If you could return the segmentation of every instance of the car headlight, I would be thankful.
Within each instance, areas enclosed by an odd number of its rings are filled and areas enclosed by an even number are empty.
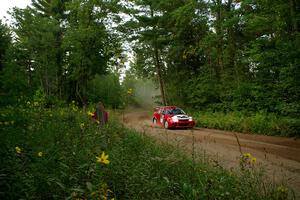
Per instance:
[[[174,116],[171,118],[173,122],[178,122],[178,120],[177,116]]]
[[[192,117],[189,117],[189,121],[193,121]]]

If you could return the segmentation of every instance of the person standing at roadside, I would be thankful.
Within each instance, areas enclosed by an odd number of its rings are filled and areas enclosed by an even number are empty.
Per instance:
[[[108,120],[108,114],[105,110],[103,103],[100,101],[99,101],[96,107],[96,111],[94,113],[93,118],[98,124],[99,122],[99,126],[105,126],[103,125],[107,124]]]
[[[109,136],[107,130],[105,126],[108,122],[108,112],[106,112],[103,104],[100,100],[96,106],[96,110],[93,114],[92,118],[98,125],[99,131],[101,131],[103,140],[102,138],[101,142],[102,148],[106,149],[108,147],[109,141]]]

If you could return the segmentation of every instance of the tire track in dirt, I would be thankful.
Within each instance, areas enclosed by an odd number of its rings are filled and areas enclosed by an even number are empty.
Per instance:
[[[128,127],[144,133],[156,139],[157,141],[169,143],[190,153],[193,151],[195,154],[204,155],[209,154],[208,158],[214,163],[229,169],[233,169],[238,167],[241,153],[240,150],[244,153],[250,153],[257,158],[257,166],[265,169],[269,178],[277,182],[286,182],[294,191],[297,199],[300,199],[300,139],[268,136],[237,133],[212,129],[198,128],[191,130],[166,130],[161,127],[154,127],[152,124],[150,112],[140,111],[128,111],[123,117],[124,124]],[[240,145],[238,145],[237,138],[238,138]]]

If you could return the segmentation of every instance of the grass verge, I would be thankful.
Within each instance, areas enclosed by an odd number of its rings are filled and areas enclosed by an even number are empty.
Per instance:
[[[213,128],[225,130],[242,132],[247,133],[252,133],[266,135],[273,135],[293,137],[300,137],[300,119],[285,117],[280,117],[273,114],[262,113],[258,113],[246,115],[240,112],[233,112],[229,113],[215,112],[214,113],[208,112],[199,112],[193,113],[193,117],[194,117],[198,126],[208,128]]]

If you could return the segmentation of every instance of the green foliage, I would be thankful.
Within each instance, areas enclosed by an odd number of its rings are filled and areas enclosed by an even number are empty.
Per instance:
[[[114,74],[111,74],[107,75],[96,75],[94,79],[90,81],[89,85],[88,86],[88,92],[87,90],[89,101],[92,103],[97,103],[100,101],[104,103],[104,105],[109,106],[113,108],[117,108],[121,107],[124,100],[122,94],[122,89],[119,81],[119,77]]]
[[[18,39],[16,43],[16,47],[20,48],[20,52],[24,56],[20,57],[11,58],[12,60],[16,60],[20,63],[22,63],[21,67],[25,68],[26,70],[30,70],[30,73],[38,79],[40,84],[39,86],[42,87],[47,95],[55,94],[57,90],[58,83],[56,77],[57,73],[56,60],[56,56],[59,50],[56,44],[56,36],[60,29],[58,22],[52,18],[40,17],[38,12],[32,9],[27,8],[22,10],[20,9],[15,9],[13,15],[16,20],[15,25],[15,32]]]
[[[2,20],[0,20],[0,42],[1,40],[0,47],[0,72],[1,72],[4,66],[5,55],[7,51],[11,44],[11,34],[9,29],[6,25],[2,23]]]
[[[21,58],[25,56],[20,51],[17,46],[11,45],[6,51],[6,53],[4,62],[5,66],[0,73],[0,104],[4,106],[5,105],[13,105],[18,103],[19,97],[25,97],[29,98],[33,95],[35,88],[35,84],[36,78],[32,77],[28,69],[24,67],[22,62],[15,58]]]
[[[220,112],[201,112],[197,113],[194,113],[193,116],[196,120],[198,126],[202,127],[222,129],[231,131],[235,131],[247,133],[251,133],[269,135],[276,135],[294,137],[300,137],[299,133],[300,127],[300,120],[296,118],[285,117],[281,117],[263,112],[253,114],[249,113],[241,112],[230,112],[226,113]]]
[[[103,170],[104,166],[96,162],[96,157],[103,151],[107,152],[107,149],[110,144],[103,141],[103,137],[111,138],[115,137],[115,132],[113,127],[109,128],[105,131],[98,128],[97,125],[92,123],[88,115],[79,111],[77,107],[73,105],[69,107],[52,110],[46,110],[33,102],[27,102],[25,106],[11,107],[1,110],[1,141],[3,141],[1,148],[1,155],[6,158],[1,164],[2,184],[2,188],[5,193],[1,193],[1,199],[14,199],[18,198],[35,199],[45,198],[50,199],[73,198],[79,198],[85,195],[91,197],[91,193],[90,189],[98,190],[104,182]],[[21,149],[20,153],[16,152],[15,146]]]
[[[6,66],[0,75],[1,92],[0,97],[0,105],[4,106],[5,105],[11,105],[16,104],[19,97],[20,96],[28,96],[32,94],[31,88],[28,88],[27,85],[26,79],[27,77],[23,74],[21,70],[18,70],[18,68],[12,67],[9,66],[11,65],[6,65]]]
[[[164,65],[162,69],[162,76],[169,104],[184,105],[203,110],[209,110],[219,112],[237,111],[254,112],[266,112],[281,116],[299,117],[299,79],[299,57],[300,51],[299,26],[299,16],[296,11],[299,10],[299,5],[295,0],[287,1],[280,0],[274,5],[271,0],[261,1],[196,1],[138,1],[137,4],[153,11],[152,17],[143,11],[135,10],[145,17],[136,19],[140,22],[135,24],[135,29],[155,27],[151,30],[156,30],[156,34],[145,34],[135,46],[135,59],[132,65],[135,70],[135,74],[140,77],[153,77],[157,72],[154,67],[153,55],[150,42],[156,41],[159,48],[159,58]]]
[[[194,115],[200,126],[270,135],[299,136],[300,90],[300,44],[298,4],[295,0],[274,2],[270,0],[244,1],[138,0],[128,1],[62,0],[33,0],[33,7],[13,10],[12,15],[15,20],[12,29],[0,23],[0,102],[1,106],[0,127],[2,144],[0,148],[2,160],[0,169],[1,179],[1,199],[97,199],[116,198],[127,199],[286,199],[288,193],[285,187],[261,189],[263,181],[256,178],[254,172],[245,169],[240,177],[220,168],[213,168],[203,163],[196,163],[169,146],[157,146],[154,142],[121,127],[113,120],[106,128],[100,128],[75,106],[101,101],[106,105],[117,108],[127,103],[137,102],[138,96],[148,100],[157,91],[141,90],[144,81],[135,78],[157,76],[156,83],[160,86],[162,98],[172,104],[185,105],[198,110],[208,111]],[[122,52],[119,29],[123,31],[134,47],[135,55],[130,76],[125,79],[123,87],[119,82],[119,73],[126,57]],[[115,28],[113,22],[121,22],[118,14],[123,11],[129,13],[134,19]],[[96,157],[103,151],[108,152],[111,165],[105,166],[96,162]],[[68,107],[58,108],[58,104],[64,104],[63,100],[77,100]],[[16,37],[11,43],[11,30]]]
[[[46,99],[76,101],[85,106],[90,99],[106,98],[107,104],[117,107],[122,104],[119,100],[105,97],[95,91],[91,92],[89,86],[96,74],[103,75],[109,71],[119,75],[128,56],[122,50],[128,47],[120,42],[130,41],[135,56],[131,65],[131,77],[152,79],[160,88],[162,103],[184,105],[197,109],[221,112],[236,111],[273,113],[279,116],[298,118],[300,111],[300,78],[299,56],[300,52],[299,15],[299,4],[294,0],[286,1],[280,0],[274,5],[271,0],[245,1],[218,1],[144,0],[123,2],[115,1],[71,1],[67,0],[59,1],[34,0],[31,8],[13,10],[12,16],[15,20],[12,30],[1,22],[0,29],[1,44],[0,48],[1,70],[1,96],[5,97],[2,104],[15,103],[19,95],[32,97],[38,88],[43,88]],[[115,96],[126,96],[127,86],[120,95],[120,89],[115,89]],[[130,14],[130,19],[121,20],[119,13]],[[16,40],[11,44],[11,31],[16,35]],[[120,26],[115,27],[113,21]]]
[[[111,64],[115,64],[110,59],[115,55],[122,55],[122,49],[119,41],[119,37],[114,31],[108,31],[111,27],[107,24],[118,20],[115,14],[117,6],[116,2],[95,1],[91,0],[85,1],[71,1],[67,0],[59,1],[34,0],[32,6],[24,9],[14,8],[12,15],[14,22],[11,30],[0,23],[1,42],[0,53],[1,70],[1,81],[3,85],[0,93],[8,99],[5,103],[14,103],[17,96],[23,95],[21,90],[25,87],[29,88],[26,92],[30,98],[38,88],[42,88],[46,96],[47,101],[74,100],[74,99],[82,105],[87,105],[87,84],[97,74],[101,75],[106,73]],[[10,31],[13,31],[16,36],[14,43],[10,45]],[[15,76],[17,80],[12,84],[10,78],[7,78],[17,71]],[[119,57],[115,56],[116,59],[121,59]]]
[[[42,88],[39,88],[35,93],[33,99],[34,102],[40,105],[44,105],[46,100],[46,96]]]
[[[87,114],[83,112],[73,103],[67,107],[55,109],[45,109],[31,101],[26,104],[14,107],[1,107],[0,125],[2,146],[1,144],[0,151],[2,157],[1,168],[1,199],[15,199],[19,198],[30,199],[59,199],[63,198],[70,199],[166,199],[230,199],[234,198],[241,199],[275,199],[288,198],[289,191],[286,187],[267,184],[263,176],[258,174],[253,166],[247,168],[247,163],[243,163],[244,168],[239,175],[219,167],[213,167],[205,163],[192,161],[184,154],[173,147],[166,145],[157,145],[153,140],[126,129],[118,124],[112,113],[110,115],[109,124],[102,128],[92,122]],[[109,165],[96,161],[102,152],[108,155]],[[264,183],[264,190],[260,189]]]
[[[94,1],[88,1],[84,2],[80,1],[74,1],[67,4],[67,10],[69,11],[68,18],[69,25],[63,41],[63,48],[67,53],[65,59],[67,60],[68,72],[67,77],[70,82],[70,88],[73,93],[76,100],[84,104],[87,104],[87,85],[89,80],[93,78],[97,74],[104,74],[108,66],[107,63],[111,56],[110,49],[114,44],[110,44],[109,35],[103,22],[99,21],[102,17],[103,21],[107,14],[101,8],[95,11],[94,7],[98,7],[102,5],[96,5]]]

